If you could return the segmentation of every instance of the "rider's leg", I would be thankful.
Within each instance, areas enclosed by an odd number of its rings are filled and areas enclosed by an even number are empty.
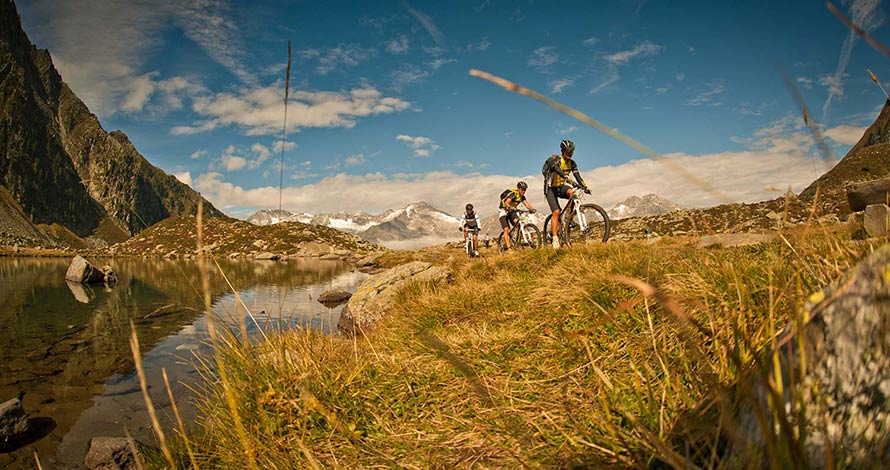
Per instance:
[[[473,248],[474,252],[478,252],[478,238],[476,232],[475,233],[474,231],[472,241],[473,239]]]
[[[507,249],[511,248],[509,237],[509,230],[510,226],[508,221],[508,217],[506,214],[499,217],[499,221],[502,227],[502,237],[504,238],[504,242]]]

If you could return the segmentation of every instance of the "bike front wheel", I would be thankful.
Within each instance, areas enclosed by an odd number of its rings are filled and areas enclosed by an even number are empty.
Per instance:
[[[607,212],[601,207],[595,204],[584,204],[579,207],[577,211],[573,210],[571,213],[571,220],[569,220],[560,228],[561,235],[564,233],[566,243],[571,246],[572,242],[579,242],[586,241],[592,243],[606,242],[610,235],[610,222]]]
[[[523,227],[519,242],[521,246],[533,249],[537,248],[541,246],[541,233],[537,226],[533,224],[525,224]]]

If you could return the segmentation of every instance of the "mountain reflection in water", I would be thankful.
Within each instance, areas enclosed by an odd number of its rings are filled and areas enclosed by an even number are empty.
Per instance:
[[[121,279],[114,286],[72,284],[64,280],[68,259],[0,259],[0,364],[0,403],[25,391],[24,405],[31,418],[40,418],[48,435],[35,436],[36,441],[11,453],[0,454],[0,465],[9,468],[34,468],[33,450],[37,450],[43,464],[51,463],[53,468],[81,468],[89,439],[96,435],[123,436],[125,426],[136,438],[152,443],[144,402],[135,375],[129,344],[131,319],[139,337],[152,398],[162,417],[173,415],[160,372],[166,369],[179,408],[190,415],[188,384],[194,383],[196,376],[192,363],[193,353],[209,350],[205,340],[207,320],[203,312],[199,263],[194,260],[138,259],[89,259],[94,265],[111,264]],[[354,271],[349,263],[309,258],[284,262],[219,260],[220,267],[254,317],[235,305],[235,297],[215,265],[210,264],[212,311],[236,330],[243,319],[251,336],[258,333],[257,323],[267,333],[296,326],[305,326],[332,333],[343,306],[330,309],[314,301],[325,290],[340,288],[352,292],[367,275]]]

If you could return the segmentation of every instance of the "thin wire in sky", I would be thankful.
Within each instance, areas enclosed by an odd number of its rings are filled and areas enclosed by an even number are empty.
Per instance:
[[[288,40],[288,60],[286,70],[285,92],[284,103],[284,117],[281,151],[280,173],[278,215],[280,217],[282,206],[283,176],[284,168],[284,155],[286,147],[287,129],[287,108],[289,97],[289,86],[291,66],[291,42]]]

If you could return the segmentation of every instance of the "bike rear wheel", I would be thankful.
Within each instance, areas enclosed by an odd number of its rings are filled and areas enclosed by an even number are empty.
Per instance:
[[[573,210],[568,215],[572,218],[565,217],[563,227],[560,227],[560,234],[564,236],[565,243],[571,246],[572,242],[585,242],[593,243],[606,242],[610,235],[610,222],[607,212],[601,207],[595,204],[582,204],[577,212]],[[578,219],[579,212],[584,221]],[[584,230],[580,229],[585,225],[587,226]]]

